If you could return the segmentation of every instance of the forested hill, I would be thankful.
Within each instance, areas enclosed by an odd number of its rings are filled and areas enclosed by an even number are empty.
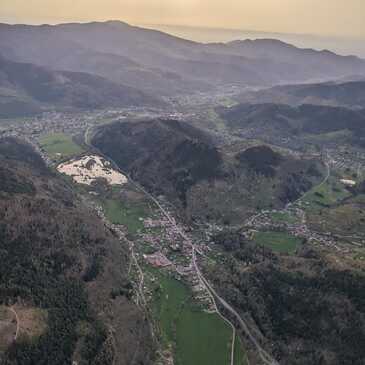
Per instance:
[[[251,148],[238,146],[233,153],[230,145],[217,147],[209,134],[193,126],[187,121],[153,119],[151,120],[118,122],[100,126],[93,137],[92,143],[104,153],[115,161],[124,171],[128,172],[147,189],[157,195],[163,194],[183,209],[189,219],[196,217],[201,220],[226,221],[238,220],[255,210],[270,207],[280,207],[297,198],[321,179],[321,164],[312,159],[296,158],[273,151],[270,147],[258,146]]]
[[[151,106],[158,107],[164,105],[163,100],[131,87],[116,83],[99,76],[81,72],[73,72],[59,71],[29,63],[14,62],[0,56],[0,117],[16,117],[34,114],[49,110],[57,110],[78,111],[87,109],[114,108],[137,106]]]
[[[339,83],[333,82],[312,84],[284,85],[275,87],[254,92],[251,91],[243,93],[236,98],[241,102],[254,103],[277,103],[293,105],[312,104],[319,105],[340,106],[360,109],[365,107],[365,81],[361,80]]]
[[[81,364],[131,364],[132,357],[140,364],[148,364],[150,344],[149,330],[139,309],[130,301],[131,285],[127,278],[127,249],[106,229],[97,216],[81,203],[68,183],[48,168],[30,146],[12,138],[0,139],[0,301],[2,313],[16,313],[21,330],[17,338],[12,337],[16,331],[12,320],[7,327],[1,327],[2,334],[1,363],[10,365],[41,364],[63,365],[75,362]]]

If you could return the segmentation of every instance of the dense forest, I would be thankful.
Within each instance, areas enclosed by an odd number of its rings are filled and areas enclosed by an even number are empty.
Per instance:
[[[223,296],[243,314],[250,315],[266,344],[272,344],[272,351],[282,365],[296,365],[313,364],[334,365],[347,364],[362,365],[365,357],[365,280],[364,275],[354,270],[340,269],[328,262],[321,253],[305,245],[293,256],[275,254],[268,249],[256,246],[248,241],[241,232],[227,231],[217,235],[212,241],[222,246],[228,256],[226,265],[209,271],[209,275]],[[247,262],[251,267],[245,270]]]
[[[46,329],[37,336],[31,337],[20,334],[1,355],[1,363],[9,365],[24,365],[43,364],[56,365],[71,364],[73,360],[83,365],[112,364],[115,360],[120,364],[130,364],[131,358],[135,356],[141,365],[149,363],[151,344],[147,324],[142,314],[129,299],[130,286],[125,269],[128,263],[127,250],[99,220],[94,213],[84,206],[67,182],[45,166],[42,160],[28,145],[13,139],[2,139],[0,146],[0,304],[7,307],[14,305],[20,308],[39,309],[46,314]],[[139,351],[140,343],[144,343],[143,350]]]

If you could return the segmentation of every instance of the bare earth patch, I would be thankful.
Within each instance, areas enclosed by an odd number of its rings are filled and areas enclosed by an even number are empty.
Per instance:
[[[17,338],[24,338],[31,339],[35,337],[39,337],[41,335],[46,331],[47,327],[47,312],[39,308],[31,307],[25,307],[20,305],[16,305],[12,307],[16,313],[19,321],[19,325],[18,334]]]
[[[57,168],[59,172],[60,172],[72,177],[76,183],[91,185],[90,184],[94,181],[99,178],[105,179],[109,184],[114,185],[123,185],[127,183],[127,178],[122,174],[112,168],[109,162],[104,159],[100,157],[95,155],[85,156],[79,159],[60,164]]]
[[[10,309],[9,307],[4,306],[0,306],[0,351],[5,351],[15,339],[17,327],[17,321],[14,313]]]

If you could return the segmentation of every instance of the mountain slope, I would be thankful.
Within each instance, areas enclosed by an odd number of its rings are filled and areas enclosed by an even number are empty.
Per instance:
[[[337,265],[330,259],[330,254],[307,243],[294,255],[279,255],[249,242],[243,232],[229,231],[214,237],[213,242],[227,245],[231,252],[225,265],[206,266],[207,273],[221,295],[229,301],[245,319],[251,318],[250,323],[256,323],[256,335],[265,340],[270,346],[278,362],[283,365],[296,365],[315,364],[332,365],[347,364],[362,365],[365,354],[365,313],[364,278],[363,271]],[[337,261],[342,262],[340,257]]]
[[[19,313],[19,318],[25,318],[26,323],[20,323],[21,331],[17,340],[6,343],[1,338],[0,362],[8,364],[47,364],[62,365],[74,362],[85,364],[131,364],[132,358],[142,364],[149,364],[151,344],[149,329],[141,312],[129,299],[131,285],[127,275],[128,266],[127,245],[121,244],[92,211],[85,207],[65,181],[45,166],[40,156],[35,153],[30,146],[14,139],[0,139],[0,253],[2,264],[0,268],[0,301],[3,308],[12,308]]]
[[[365,114],[364,110],[357,111],[340,107],[333,107],[313,105],[302,105],[295,107],[282,104],[272,104],[241,104],[228,108],[219,108],[218,112],[223,119],[227,122],[227,126],[233,131],[244,134],[248,131],[253,135],[261,138],[265,137],[296,138],[301,138],[309,135],[316,136],[337,132],[350,133],[350,137],[353,143],[364,143],[365,131]]]
[[[162,95],[208,89],[215,86],[231,84],[243,86],[268,86],[284,82],[298,82],[316,79],[327,79],[365,73],[365,61],[355,57],[343,57],[327,51],[320,52],[302,49],[274,40],[263,40],[236,42],[225,44],[202,44],[185,40],[157,31],[131,26],[125,23],[113,21],[103,23],[67,24],[51,26],[0,25],[1,38],[0,45],[10,59],[22,62],[29,62],[53,68],[79,72],[84,71],[102,76],[123,84],[147,90],[154,90]]]
[[[260,146],[250,148],[238,146],[232,150],[229,145],[218,149],[211,138],[203,132],[187,123],[170,120],[148,120],[150,121],[114,123],[98,128],[93,136],[92,143],[150,191],[157,195],[163,194],[184,212],[188,219],[220,221],[240,221],[251,212],[263,208],[273,206],[279,207],[296,198],[321,178],[320,165],[313,161],[280,154],[268,147]]]
[[[325,83],[313,84],[291,85],[280,86],[255,92],[248,92],[236,97],[240,102],[260,103],[283,103],[292,105],[309,104],[336,106],[341,106],[353,108],[365,108],[365,81],[353,81],[342,83]]]
[[[34,113],[51,108],[88,109],[111,107],[117,107],[151,105],[158,106],[163,104],[160,100],[145,93],[129,87],[114,83],[99,76],[83,73],[59,71],[54,71],[41,66],[25,63],[13,62],[0,57],[0,90],[1,116],[13,116],[26,114],[30,111]],[[15,104],[24,104],[23,108],[10,108]]]

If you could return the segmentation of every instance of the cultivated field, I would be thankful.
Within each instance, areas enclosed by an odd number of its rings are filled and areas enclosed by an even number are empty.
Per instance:
[[[230,358],[232,339],[232,329],[216,314],[207,313],[192,302],[191,294],[188,288],[180,282],[174,279],[154,271],[158,276],[159,288],[155,293],[153,310],[155,318],[160,328],[160,333],[164,346],[172,348],[175,354],[174,359],[176,365],[188,365],[192,364],[207,365],[221,365],[230,363]],[[245,355],[238,340],[235,359],[235,365],[242,365],[246,364]]]
[[[259,232],[255,233],[254,238],[254,242],[260,245],[267,247],[276,252],[284,253],[288,253],[290,254],[295,252],[302,242],[302,239],[293,236],[285,232],[277,232],[269,231],[267,232]]]
[[[84,150],[78,145],[74,142],[71,136],[61,133],[56,133],[43,137],[40,141],[40,145],[51,158],[57,160],[67,158],[81,154]]]
[[[127,204],[115,199],[107,199],[103,202],[103,206],[107,219],[114,224],[122,225],[126,227],[130,233],[137,233],[137,231],[143,229],[143,222],[141,218],[146,218],[146,207],[141,204],[136,203],[131,205]]]

